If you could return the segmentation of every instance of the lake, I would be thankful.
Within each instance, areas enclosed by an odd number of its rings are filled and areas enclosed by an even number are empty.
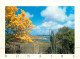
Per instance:
[[[43,42],[48,41],[50,41],[50,37],[43,37],[47,39],[37,39],[40,41],[45,41]]]

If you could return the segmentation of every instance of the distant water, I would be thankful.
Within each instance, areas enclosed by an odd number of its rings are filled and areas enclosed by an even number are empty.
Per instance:
[[[43,42],[48,41],[50,41],[50,37],[43,37],[47,39],[37,39],[40,41],[45,41]]]

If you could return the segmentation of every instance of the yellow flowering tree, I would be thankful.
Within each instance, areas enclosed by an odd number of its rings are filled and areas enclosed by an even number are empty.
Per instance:
[[[6,28],[7,34],[10,30],[12,32],[16,40],[17,39],[21,39],[22,42],[26,41],[26,43],[31,42],[33,42],[30,36],[29,37],[29,33],[30,33],[32,28],[34,28],[34,25],[33,25],[31,20],[28,18],[27,18],[24,10],[20,9],[21,10],[21,14],[16,15],[15,13],[18,12],[18,8],[16,6],[10,7],[12,6],[8,6],[6,7],[5,8],[5,17],[6,21],[5,19]]]

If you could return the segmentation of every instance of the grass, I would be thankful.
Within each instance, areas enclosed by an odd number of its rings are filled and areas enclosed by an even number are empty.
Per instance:
[[[45,42],[36,40],[32,40],[35,42],[31,43],[27,43],[29,44],[24,43],[20,43],[20,47],[19,48],[16,44],[15,47],[16,45],[17,49],[14,47],[15,50],[16,51],[20,51],[20,54],[45,54],[49,53],[50,47],[50,42],[49,41]],[[5,53],[8,53],[16,53],[18,52],[13,52],[15,51],[12,52],[12,49],[11,51]],[[8,48],[10,49],[9,50],[12,48],[13,48],[13,46]],[[14,45],[14,43],[12,44]]]

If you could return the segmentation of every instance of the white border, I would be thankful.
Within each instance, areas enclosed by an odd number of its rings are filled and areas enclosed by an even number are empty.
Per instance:
[[[40,56],[41,55],[41,59],[45,59],[46,58],[47,59],[79,59],[80,57],[80,47],[79,49],[80,45],[80,1],[78,0],[4,0],[0,1],[0,49],[1,47],[0,52],[0,59],[28,59],[26,58],[31,59],[40,59],[39,55]],[[14,54],[7,54],[7,58],[5,58],[5,6],[75,6],[75,48],[76,46],[75,50],[75,54],[67,54],[63,54],[62,53],[63,57],[61,57],[61,54]],[[26,56],[28,55],[32,56],[29,58]],[[73,55],[76,57],[73,58]],[[52,55],[52,58],[51,57],[51,55]],[[17,57],[18,56],[20,57]]]

